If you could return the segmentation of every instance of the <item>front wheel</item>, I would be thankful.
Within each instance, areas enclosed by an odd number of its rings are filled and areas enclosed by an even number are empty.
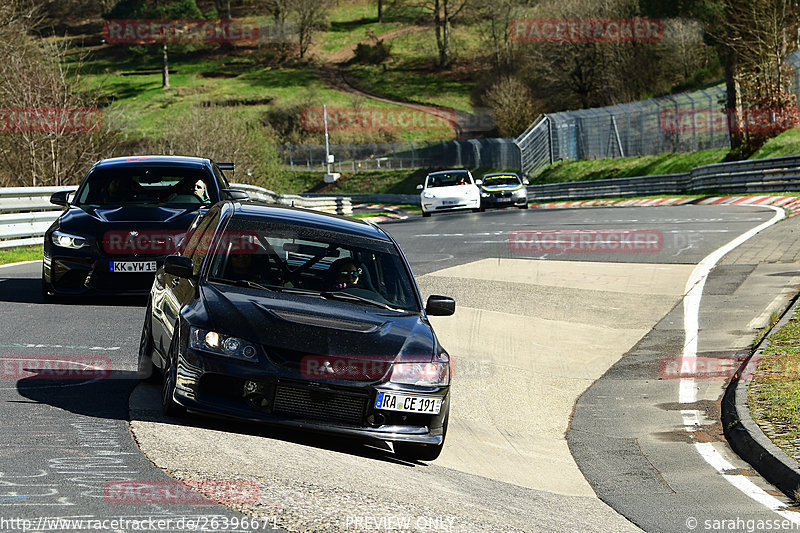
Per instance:
[[[403,459],[414,461],[432,461],[438,458],[442,451],[444,444],[447,431],[449,416],[449,411],[444,418],[443,426],[442,441],[437,445],[411,443],[405,442],[393,442],[393,448],[396,455]]]
[[[521,206],[519,207],[522,209],[527,209],[529,208],[529,204],[527,202]]]
[[[153,351],[152,322],[151,305],[148,305],[144,323],[140,340],[138,359],[137,377],[141,380],[146,381],[154,381],[158,383],[157,379],[158,375],[157,371],[154,371],[154,367],[152,359]]]
[[[53,299],[53,295],[50,292],[49,288],[47,284],[45,275],[44,266],[42,267],[41,282],[41,294],[44,301],[50,301]]]
[[[422,211],[422,216],[425,218],[427,218],[431,216],[431,213],[429,212]]]
[[[176,388],[177,370],[177,348],[178,330],[176,327],[174,340],[170,348],[167,362],[162,376],[161,395],[161,402],[163,414],[170,417],[178,417],[182,416],[186,413],[186,409],[173,400]]]

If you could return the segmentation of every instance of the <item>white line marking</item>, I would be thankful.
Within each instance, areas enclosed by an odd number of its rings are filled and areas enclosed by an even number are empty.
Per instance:
[[[785,210],[772,206],[763,206],[775,210],[775,217],[744,233],[707,256],[695,267],[685,286],[685,295],[683,303],[685,339],[680,368],[690,368],[692,373],[696,367],[699,326],[699,312],[703,289],[709,273],[725,255],[764,229],[776,223],[785,217]],[[725,459],[711,443],[695,442],[694,447],[703,459],[730,483],[752,499],[796,524],[800,524],[800,514],[786,510],[785,504],[763,490],[741,474],[730,474],[736,468]],[[679,403],[693,404],[697,399],[697,389],[694,377],[685,377],[680,380]],[[694,432],[699,423],[700,413],[696,410],[682,410],[684,429],[688,432]]]
[[[759,329],[764,327],[769,323],[769,319],[773,312],[777,311],[781,307],[783,302],[789,300],[791,296],[791,292],[782,292],[777,295],[761,314],[750,321],[746,327],[746,329]],[[800,279],[797,277],[792,277],[787,285],[796,285]]]

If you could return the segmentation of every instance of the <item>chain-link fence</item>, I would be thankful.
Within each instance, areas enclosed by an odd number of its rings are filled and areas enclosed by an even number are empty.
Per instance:
[[[726,91],[722,85],[704,90],[597,108],[546,114],[516,139],[522,152],[523,172],[532,175],[553,162],[560,160],[576,160],[653,155],[670,152],[691,152],[704,149],[729,147],[728,126],[728,115],[725,111]]]
[[[346,144],[330,146],[330,153],[334,156],[333,171],[340,172],[355,172],[367,170],[378,170],[416,168],[484,167],[504,169],[521,167],[520,152],[514,139],[472,139],[464,141],[454,141],[411,143],[379,143],[359,145]],[[287,168],[293,170],[326,170],[326,153],[325,146],[317,145],[285,145],[279,148],[282,160]]]

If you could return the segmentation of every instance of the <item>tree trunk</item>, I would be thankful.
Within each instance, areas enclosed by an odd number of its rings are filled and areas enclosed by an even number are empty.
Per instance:
[[[445,67],[447,63],[447,45],[445,27],[445,21],[442,20],[440,9],[440,0],[434,0],[434,21],[437,45],[439,57],[439,67]],[[445,2],[448,0],[442,0]]]
[[[383,23],[383,0],[378,0],[378,21],[379,23]]]
[[[167,43],[165,42],[163,46],[163,52],[162,75],[162,89],[170,89],[168,60]]]
[[[743,140],[741,123],[742,107],[739,93],[737,55],[735,51],[729,48],[724,55],[724,70],[726,85],[726,105],[728,118],[730,145],[731,149],[737,151],[742,147]]]

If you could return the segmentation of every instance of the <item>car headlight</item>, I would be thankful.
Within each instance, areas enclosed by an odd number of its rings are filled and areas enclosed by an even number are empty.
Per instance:
[[[437,196],[433,193],[429,192],[425,192],[423,193],[422,194],[423,198],[430,199],[435,199],[436,197]]]
[[[434,362],[430,363],[398,363],[393,365],[389,382],[401,384],[431,386],[444,386],[449,384],[450,375],[449,362]]]
[[[518,196],[523,196],[526,194],[526,190],[523,188],[517,189],[519,190],[514,191],[514,194]]]
[[[486,192],[482,192],[480,197],[487,198],[491,196],[490,194]]]
[[[214,331],[205,330],[193,327],[190,330],[190,348],[199,349],[211,352],[215,354],[247,361],[256,361],[257,349],[253,344],[238,338],[224,335]]]
[[[84,247],[87,243],[86,238],[78,235],[69,234],[58,230],[51,233],[51,240],[53,244],[64,248],[77,249]]]

